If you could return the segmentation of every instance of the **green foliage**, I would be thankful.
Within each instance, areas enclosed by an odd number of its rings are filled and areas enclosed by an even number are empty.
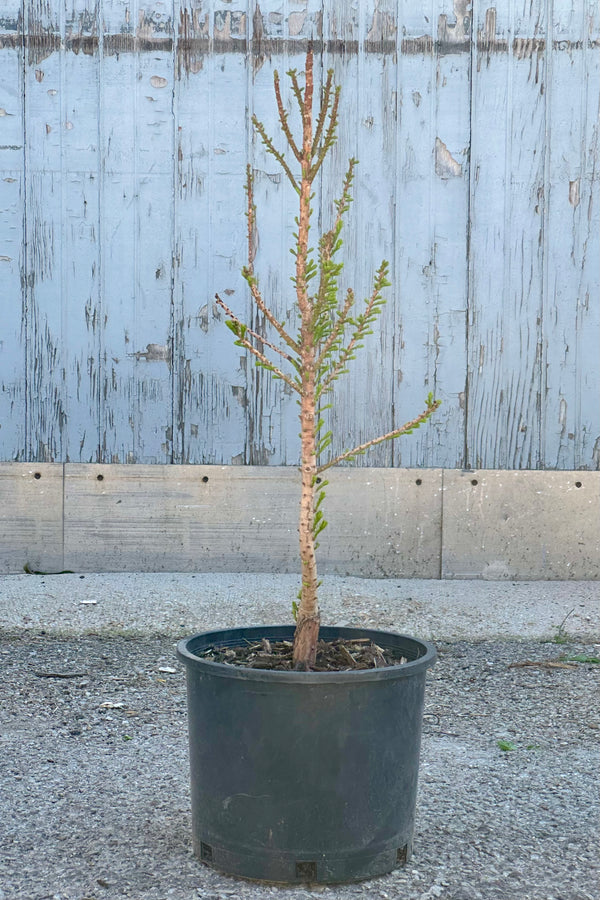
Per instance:
[[[318,536],[327,526],[328,522],[324,517],[321,507],[326,495],[324,488],[328,485],[328,481],[320,481],[319,487],[314,506],[313,531],[312,531],[315,542]],[[318,543],[315,543],[315,547],[318,547]]]
[[[319,435],[324,423],[322,415],[328,407],[321,402],[340,377],[348,373],[350,364],[364,344],[385,304],[384,290],[390,286],[388,260],[383,260],[374,276],[372,290],[359,310],[353,288],[347,288],[341,299],[339,288],[344,265],[339,255],[343,247],[342,234],[345,218],[353,201],[352,188],[358,160],[352,157],[348,163],[340,195],[334,202],[334,217],[331,227],[320,236],[316,253],[299,239],[300,217],[295,217],[297,228],[290,251],[296,262],[296,272],[290,276],[297,296],[306,294],[309,315],[294,338],[286,331],[286,322],[278,323],[264,304],[253,269],[255,213],[252,170],[247,167],[247,178],[249,262],[241,271],[256,303],[283,340],[294,352],[290,356],[252,332],[226,309],[232,319],[226,323],[236,338],[236,345],[244,347],[255,355],[255,365],[270,372],[275,379],[283,379],[302,396],[304,388],[306,350],[310,346],[314,352],[314,400],[321,410],[314,429],[317,459],[321,459],[331,448],[334,439],[331,430]],[[328,70],[307,162],[305,145],[295,139],[290,129],[287,112],[281,99],[279,74],[275,71],[274,82],[281,129],[292,155],[301,165],[302,175],[296,174],[259,119],[253,115],[252,124],[266,151],[275,158],[297,193],[307,177],[311,184],[337,138],[339,86],[333,86],[333,70]],[[326,467],[341,459],[352,460],[361,455],[374,443],[408,434],[429,418],[438,404],[430,393],[427,403],[428,414],[410,423],[411,427],[397,430],[328,461]],[[307,91],[299,83],[297,70],[289,70],[290,86],[303,118]],[[264,344],[282,356],[297,374],[287,376],[267,355]],[[320,516],[314,527],[314,537],[326,526]],[[314,284],[314,293],[308,290]]]
[[[511,742],[506,740],[497,740],[497,745],[500,750],[504,752],[511,752],[517,749],[515,745]]]
[[[588,656],[584,654],[574,654],[563,658],[567,661],[577,662],[587,664],[600,664],[600,658],[592,656]]]
[[[236,346],[244,346],[243,341],[246,335],[247,330],[247,326],[237,321],[226,320],[225,324],[232,332],[238,339],[235,343]]]

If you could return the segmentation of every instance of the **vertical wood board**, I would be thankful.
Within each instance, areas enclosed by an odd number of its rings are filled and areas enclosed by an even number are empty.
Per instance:
[[[0,320],[2,324],[0,332],[0,459],[16,460],[25,458],[26,387],[25,382],[26,335],[24,317],[24,303],[22,278],[24,245],[24,197],[25,191],[23,82],[24,60],[17,19],[21,6],[19,0],[8,1],[0,22],[0,40],[6,44],[0,55],[4,75],[0,79]]]

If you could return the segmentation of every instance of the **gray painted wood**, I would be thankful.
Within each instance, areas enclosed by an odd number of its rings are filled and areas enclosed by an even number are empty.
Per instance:
[[[381,257],[390,259],[393,283],[379,333],[342,383],[330,416],[340,450],[413,417],[430,389],[445,401],[431,425],[399,443],[380,445],[358,466],[600,469],[600,176],[599,172],[600,22],[594,0],[512,0],[494,7],[477,0],[433,0],[426,9],[417,1],[238,0],[4,0],[0,20],[0,459],[159,464],[294,465],[299,457],[295,400],[238,352],[214,302],[215,290],[260,328],[238,270],[245,263],[244,168],[253,165],[259,218],[256,268],[266,295],[283,319],[289,309],[294,197],[247,125],[254,111],[274,133],[273,69],[301,68],[307,39],[315,41],[318,68],[332,66],[344,87],[339,146],[314,200],[326,226],[348,155],[359,157],[354,204],[345,234],[347,257],[344,281],[364,297]]]
[[[8,4],[4,17],[0,17],[0,41],[8,44],[1,52],[0,105],[3,113],[0,119],[0,285],[0,412],[0,441],[2,448],[0,458],[10,460],[24,455],[25,437],[25,341],[23,323],[23,293],[22,276],[24,268],[24,223],[23,208],[25,184],[24,180],[23,135],[23,73],[22,56],[18,46],[12,46],[16,38],[13,29],[21,4],[16,0]]]

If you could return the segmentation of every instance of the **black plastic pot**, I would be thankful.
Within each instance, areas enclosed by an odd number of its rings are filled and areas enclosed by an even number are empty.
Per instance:
[[[196,654],[211,646],[233,646],[262,639],[291,641],[294,626],[264,626],[204,633],[180,641],[176,652],[186,667],[188,704],[194,852],[201,860],[226,873],[280,883],[311,882],[329,883],[355,881],[383,874],[408,861],[412,847],[426,670],[436,661],[436,651],[432,644],[394,633],[350,628],[321,627],[322,639],[370,637],[381,647],[398,649],[410,662],[382,669],[328,673],[304,673],[241,668],[199,659]]]

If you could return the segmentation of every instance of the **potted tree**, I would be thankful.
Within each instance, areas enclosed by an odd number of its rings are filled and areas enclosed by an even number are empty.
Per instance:
[[[274,156],[297,195],[299,205],[293,245],[295,302],[300,324],[295,336],[276,318],[265,299],[254,270],[256,215],[251,166],[246,174],[248,261],[242,272],[253,300],[272,333],[268,337],[251,329],[216,295],[236,342],[276,378],[282,380],[298,397],[301,440],[299,535],[302,586],[293,608],[296,625],[242,628],[195,635],[178,643],[178,654],[187,674],[194,848],[197,855],[208,864],[231,874],[277,882],[344,882],[380,875],[407,861],[412,847],[425,675],[435,660],[435,648],[426,642],[397,634],[363,629],[320,627],[316,554],[319,533],[327,526],[323,511],[326,484],[323,473],[337,463],[355,458],[376,444],[408,434],[428,420],[440,404],[430,394],[421,413],[402,426],[337,455],[331,451],[333,435],[324,429],[323,411],[328,396],[369,333],[383,306],[389,266],[384,260],[374,275],[372,291],[359,312],[351,288],[339,299],[341,232],[350,203],[356,159],[349,161],[330,229],[320,236],[316,253],[309,246],[314,181],[336,140],[340,93],[329,70],[318,103],[314,104],[313,53],[308,50],[303,81],[294,70],[288,73],[300,114],[301,134],[297,140],[291,131],[276,71],[273,82],[280,127],[293,157],[290,163],[255,116],[252,124],[268,152]]]

